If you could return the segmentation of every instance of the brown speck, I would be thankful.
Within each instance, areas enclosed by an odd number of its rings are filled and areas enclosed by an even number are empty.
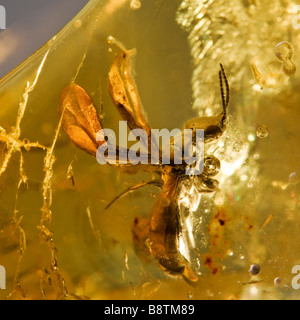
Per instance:
[[[213,267],[212,272],[213,275],[217,274],[218,270],[218,268],[214,268]]]
[[[219,219],[219,222],[221,226],[225,225],[225,220]]]
[[[207,265],[211,264],[212,261],[210,257],[206,257],[204,264]]]
[[[204,258],[204,265],[209,268],[212,274],[214,275],[218,273],[218,269],[217,265],[213,260],[212,256],[208,254]]]

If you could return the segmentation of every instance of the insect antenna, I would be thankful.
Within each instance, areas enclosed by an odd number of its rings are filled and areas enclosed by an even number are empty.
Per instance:
[[[230,95],[230,90],[228,81],[224,68],[222,64],[220,64],[221,71],[220,69],[219,73],[220,85],[221,94],[223,109],[223,115],[221,123],[222,123],[222,127],[226,125],[227,111],[229,103]],[[226,91],[226,95],[224,88],[223,83],[225,83]]]
[[[226,101],[224,92],[223,83],[223,79],[222,72],[220,69],[219,74],[220,85],[221,95],[223,107],[224,112],[225,111]]]

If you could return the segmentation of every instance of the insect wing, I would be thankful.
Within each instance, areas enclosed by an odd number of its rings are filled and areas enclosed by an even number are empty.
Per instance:
[[[97,112],[90,98],[83,88],[75,84],[70,84],[63,89],[60,99],[59,111],[62,116],[62,126],[63,128],[75,145],[92,155],[96,154],[98,146],[100,145],[96,138],[97,136],[97,132],[102,129]]]
[[[143,129],[147,133],[148,141],[144,143],[148,147],[152,146],[151,152],[158,152],[157,142],[151,140],[151,129],[147,122],[133,77],[131,72],[132,68],[132,57],[135,53],[135,50],[126,50],[119,54],[115,59],[109,72],[109,88],[111,96],[123,119],[127,121],[128,125],[131,130],[136,129]]]
[[[179,235],[179,250],[183,257],[188,261],[190,266],[194,272],[200,272],[200,252],[207,246],[208,238],[207,240],[206,220],[209,215],[205,213],[205,209],[208,209],[212,202],[208,199],[212,194],[203,194],[198,188],[196,181],[195,182],[196,177],[191,177],[187,179],[182,179],[178,187],[178,208],[179,222],[181,231]]]

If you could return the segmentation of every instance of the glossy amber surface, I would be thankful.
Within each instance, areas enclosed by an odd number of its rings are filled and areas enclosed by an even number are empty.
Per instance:
[[[0,81],[0,264],[6,268],[6,290],[0,290],[0,299],[299,299],[295,267],[300,264],[300,253],[298,248],[300,219],[299,190],[300,159],[299,146],[300,137],[299,80],[300,33],[296,8],[291,1],[244,1],[143,0],[137,1],[115,0],[91,0],[79,14],[42,48]],[[224,65],[231,89],[231,99],[228,112],[229,119],[225,134],[215,143],[210,144],[206,151],[220,160],[221,165],[216,178],[219,182],[218,190],[210,194],[201,194],[191,187],[188,176],[179,196],[182,232],[190,238],[190,245],[181,246],[181,250],[189,259],[192,270],[200,278],[195,286],[180,277],[173,277],[165,273],[147,251],[147,229],[151,208],[161,190],[154,184],[130,192],[105,209],[114,198],[131,187],[153,178],[153,173],[136,170],[130,174],[107,165],[99,165],[95,158],[75,146],[60,127],[59,98],[64,87],[74,81],[86,91],[99,113],[103,126],[118,131],[118,121],[122,120],[109,94],[108,75],[113,60],[120,52],[111,37],[123,43],[127,49],[136,49],[135,80],[151,128],[182,128],[187,120],[201,116],[210,116],[219,112],[221,107],[218,73],[220,62]]]

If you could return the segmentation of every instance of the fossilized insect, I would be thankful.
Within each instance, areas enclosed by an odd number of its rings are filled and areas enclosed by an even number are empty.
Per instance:
[[[138,169],[152,170],[161,173],[161,182],[151,181],[161,185],[162,190],[154,204],[150,215],[148,243],[151,254],[165,271],[174,275],[182,275],[189,281],[196,281],[197,277],[193,274],[188,262],[179,251],[179,236],[181,231],[178,199],[181,183],[187,179],[195,179],[198,192],[205,193],[215,191],[219,182],[213,178],[220,170],[220,161],[212,155],[204,157],[204,168],[201,174],[191,178],[185,174],[186,164],[176,164],[172,163],[165,165],[160,162],[156,165],[139,165]],[[95,157],[98,148],[106,141],[99,141],[97,134],[102,128],[97,112],[90,98],[83,88],[73,83],[67,86],[61,94],[59,111],[62,115],[62,126],[74,144]],[[135,50],[127,50],[123,48],[121,53],[116,57],[109,72],[109,88],[111,96],[117,108],[131,130],[138,128],[145,130],[148,135],[149,157],[151,157],[149,147],[153,145],[152,152],[158,152],[161,156],[161,149],[151,141],[150,128],[146,120],[131,71],[131,60]],[[219,77],[223,109],[220,113],[214,116],[191,119],[185,123],[185,129],[204,129],[204,142],[209,143],[219,138],[224,132],[226,128],[227,110],[229,102],[229,85],[222,65],[220,65]],[[113,165],[124,170],[131,169],[132,165],[118,162],[120,154],[120,148],[116,146],[117,162]],[[146,184],[141,184],[140,187]]]

